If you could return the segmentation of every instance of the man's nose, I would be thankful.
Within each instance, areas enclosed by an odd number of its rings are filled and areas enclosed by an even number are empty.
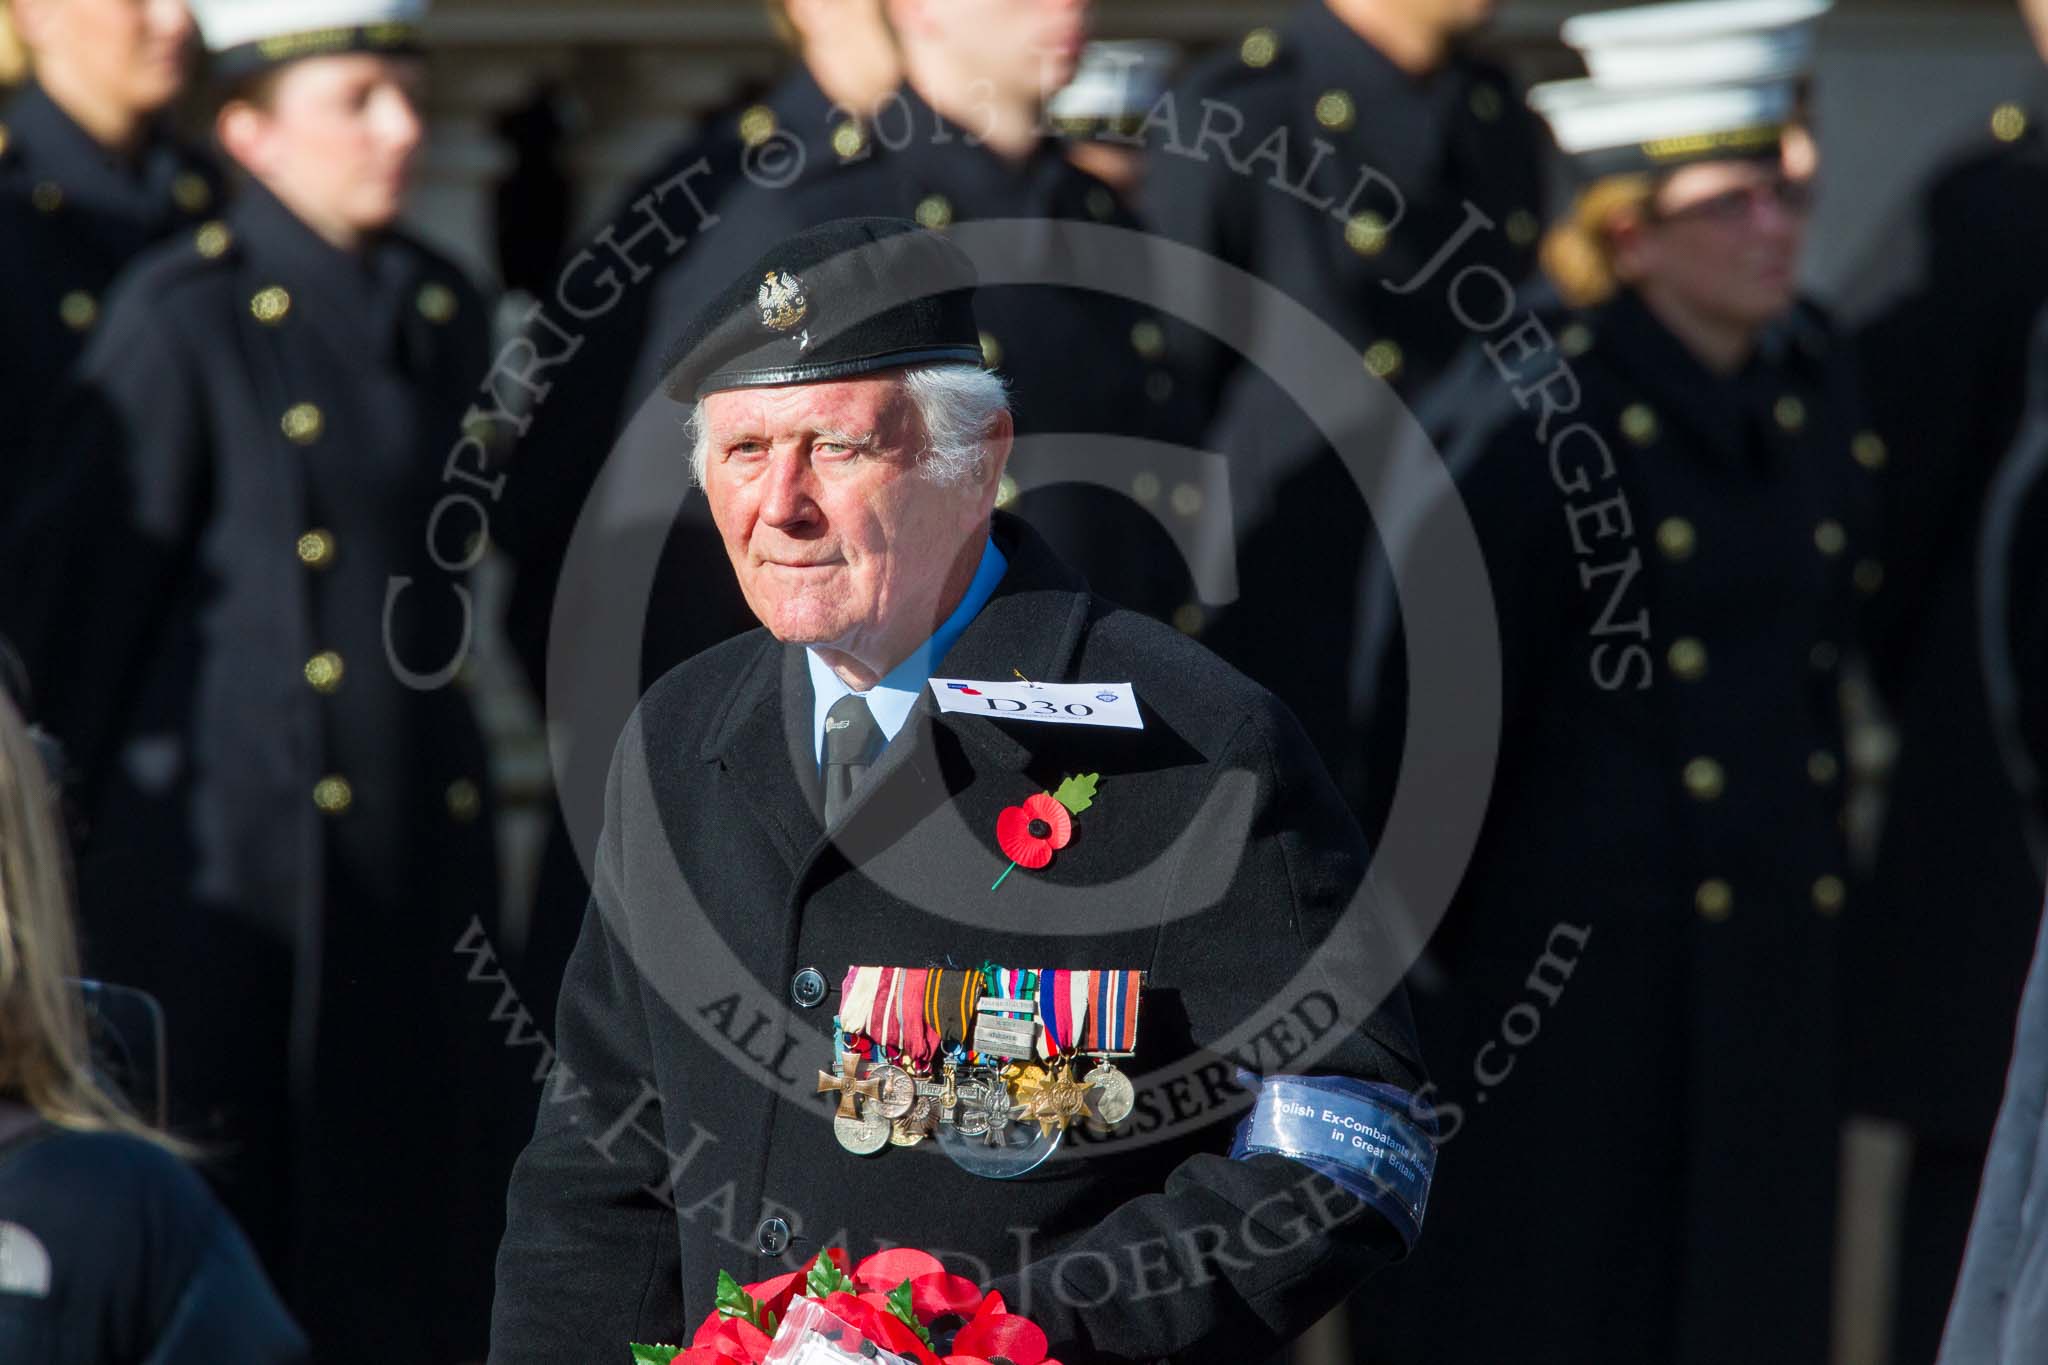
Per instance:
[[[774,526],[785,527],[803,524],[817,516],[817,507],[810,488],[811,474],[809,461],[799,450],[787,449],[770,456],[760,513],[761,519]]]

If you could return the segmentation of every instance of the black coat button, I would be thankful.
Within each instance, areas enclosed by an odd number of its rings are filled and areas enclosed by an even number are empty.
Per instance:
[[[800,1008],[811,1009],[821,1005],[826,997],[828,988],[826,980],[820,971],[814,967],[806,967],[793,974],[790,989],[791,1000]]]
[[[757,1230],[757,1246],[760,1253],[768,1257],[779,1257],[788,1249],[791,1238],[790,1227],[781,1217],[771,1217],[762,1221]]]

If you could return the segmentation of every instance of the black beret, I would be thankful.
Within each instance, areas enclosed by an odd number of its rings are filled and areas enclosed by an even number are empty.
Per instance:
[[[967,256],[944,236],[903,219],[868,217],[831,221],[793,235],[766,252],[700,312],[670,356],[666,392],[677,401],[694,402],[715,391],[846,378],[912,365],[949,362],[981,365],[983,358],[972,302],[977,273]]]

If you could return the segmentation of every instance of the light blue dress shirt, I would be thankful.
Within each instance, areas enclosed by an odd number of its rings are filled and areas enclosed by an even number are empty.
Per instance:
[[[991,597],[1007,568],[1007,559],[990,540],[985,546],[976,573],[958,606],[925,642],[864,693],[857,694],[822,660],[816,650],[807,648],[806,654],[814,696],[814,751],[822,768],[825,720],[830,707],[846,695],[863,695],[885,737],[892,741],[906,722],[933,669]]]

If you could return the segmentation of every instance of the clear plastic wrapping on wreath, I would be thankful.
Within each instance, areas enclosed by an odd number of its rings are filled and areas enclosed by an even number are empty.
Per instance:
[[[868,1340],[861,1332],[838,1317],[816,1300],[800,1297],[792,1300],[776,1331],[764,1365],[912,1365],[909,1361]]]

